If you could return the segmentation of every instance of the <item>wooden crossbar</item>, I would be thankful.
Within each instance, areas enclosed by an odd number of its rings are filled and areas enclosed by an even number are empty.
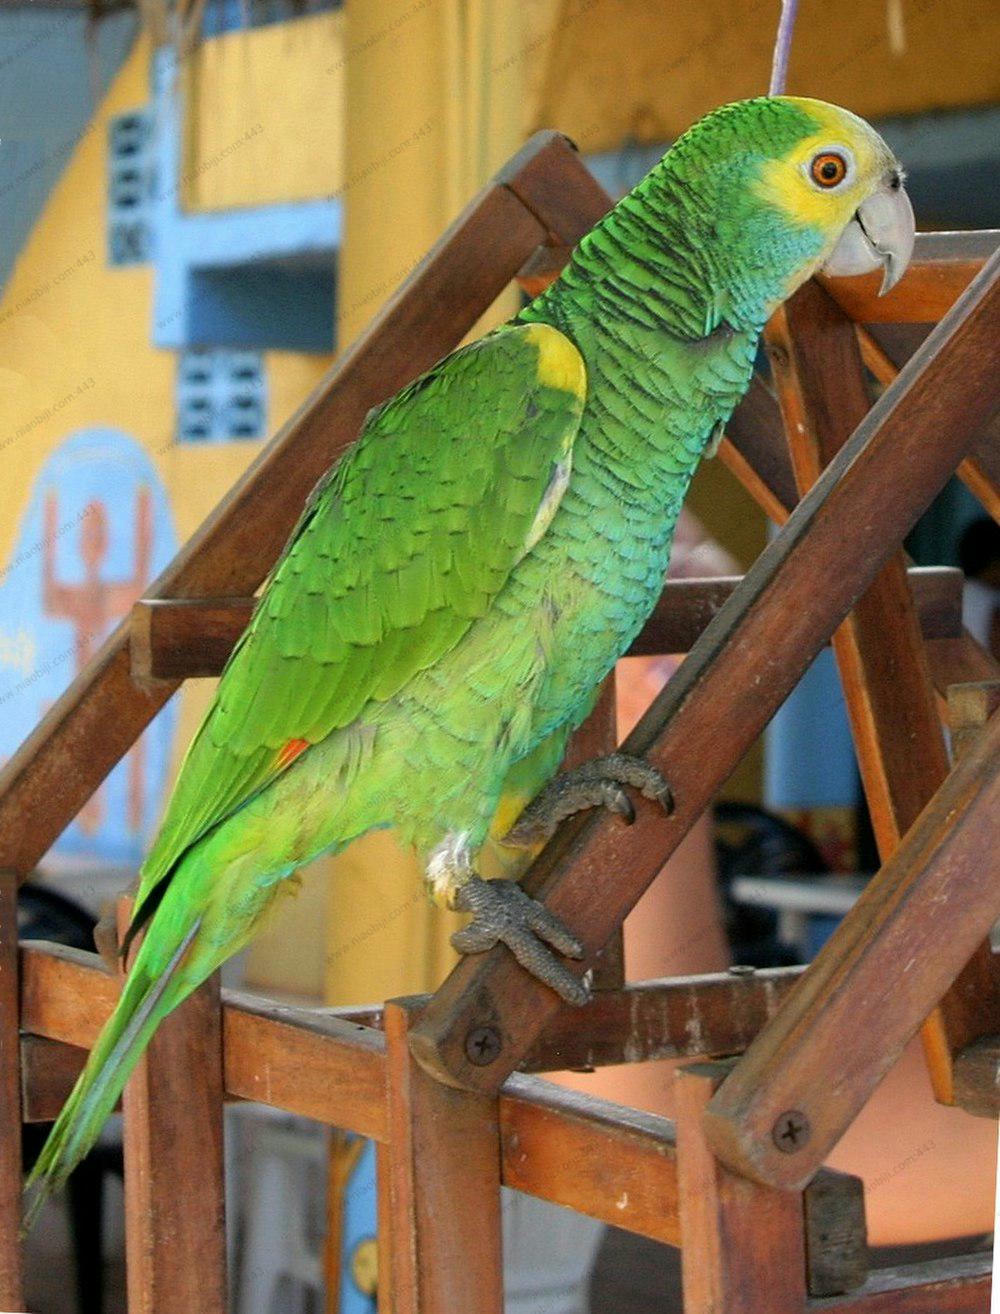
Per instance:
[[[857,756],[880,858],[886,862],[949,772],[949,759],[916,602],[908,577],[905,554],[900,550],[882,569],[833,638]],[[774,316],[766,334],[777,391],[800,492],[808,490],[869,410],[870,400],[859,335],[845,312],[815,283],[807,284]],[[954,1103],[952,1054],[993,1029],[1000,1014],[1000,979],[988,944],[983,944],[923,1029],[934,1093],[942,1103]]]
[[[679,1244],[673,1125],[665,1118],[636,1113],[520,1075],[504,1088],[499,1111],[504,1183],[670,1244]],[[255,1100],[331,1126],[350,1129],[385,1144],[391,1139],[386,1038],[382,1029],[357,1023],[349,1011],[288,1006],[235,991],[222,992],[223,1080],[227,1097]],[[700,1057],[741,1051],[778,1008],[801,969],[777,969],[748,974],[724,974],[650,982],[600,994],[577,1015],[580,1025],[570,1027],[563,1017],[533,1058],[536,1071],[672,1057]],[[24,1109],[27,1120],[47,1121],[58,1111],[118,996],[119,984],[95,955],[41,942],[25,942],[21,949]],[[408,1010],[418,1014],[430,997],[406,1000]],[[356,1014],[382,1022],[381,1009]]]
[[[136,680],[217,677],[252,616],[253,598],[211,599],[142,599],[134,605],[131,615],[132,672]],[[740,577],[669,579],[654,610],[628,652],[628,656],[687,653],[740,584]],[[954,567],[910,567],[909,576],[922,634],[927,638],[959,638],[962,634],[962,572]]]

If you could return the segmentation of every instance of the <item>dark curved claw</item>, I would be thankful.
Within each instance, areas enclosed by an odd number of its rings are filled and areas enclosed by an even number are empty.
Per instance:
[[[503,840],[505,844],[517,847],[532,847],[549,839],[563,819],[585,809],[600,806],[623,817],[627,825],[635,820],[634,806],[622,786],[627,785],[638,789],[646,797],[661,804],[668,814],[673,811],[674,801],[668,783],[659,770],[644,759],[621,753],[614,753],[585,763],[556,777],[524,810]]]

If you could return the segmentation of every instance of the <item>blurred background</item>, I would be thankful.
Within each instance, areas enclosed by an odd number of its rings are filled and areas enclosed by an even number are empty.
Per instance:
[[[689,123],[717,104],[766,90],[778,0],[346,0],[35,0],[1,3],[0,22],[0,760],[6,758],[266,442],[301,405],[462,206],[538,127],[567,133],[613,197],[631,188]],[[727,786],[723,800],[629,920],[630,977],[802,960],[814,952],[877,865],[834,665],[825,653]],[[991,0],[802,0],[788,90],[838,101],[872,120],[904,161],[920,229],[1000,227],[1000,11]],[[368,1152],[248,1107],[231,1119],[233,1310],[245,1311],[372,1310],[374,1197]],[[382,833],[308,872],[302,891],[227,977],[253,990],[316,1002],[355,1004],[434,987],[451,965],[448,919],[425,906],[416,865]],[[868,1176],[873,1240],[920,1245],[989,1229],[994,1128],[931,1106],[918,1060],[888,1080],[892,1134],[876,1108],[838,1163]],[[87,944],[87,919],[133,880],[182,752],[211,695],[211,681],[190,681],[58,841],[22,911],[27,930]],[[514,1197],[506,1202],[512,1310],[556,1314],[585,1309],[594,1253],[593,1310],[647,1309],[642,1266],[663,1302],[670,1256],[627,1254],[588,1223],[553,1213],[538,1223]],[[55,1207],[33,1244],[34,1308],[52,1312],[122,1310],[119,1148],[113,1128],[76,1192]],[[919,563],[960,565],[968,577],[968,620],[982,643],[1000,652],[998,530],[961,486],[952,485],[919,526],[909,546]],[[742,572],[771,532],[763,514],[717,461],[698,471],[672,569],[690,576]],[[656,1070],[572,1079],[583,1088],[669,1113],[668,1075]],[[636,717],[677,663],[624,661],[619,672],[621,727]],[[325,1243],[325,1190],[329,1179],[350,1183],[337,1244]],[[546,1243],[548,1277],[539,1285],[538,1229],[565,1244]],[[511,290],[482,323],[497,322],[519,305]]]

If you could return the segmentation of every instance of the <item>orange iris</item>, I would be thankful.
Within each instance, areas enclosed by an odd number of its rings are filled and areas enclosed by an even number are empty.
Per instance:
[[[845,177],[847,173],[847,165],[844,157],[835,152],[824,152],[817,155],[813,160],[811,166],[811,176],[818,185],[825,188],[831,188],[837,186]]]

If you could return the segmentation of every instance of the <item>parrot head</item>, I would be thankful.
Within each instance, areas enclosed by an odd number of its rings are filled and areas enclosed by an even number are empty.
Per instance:
[[[731,103],[701,119],[675,143],[662,162],[665,189],[681,212],[692,245],[714,254],[707,275],[731,306],[744,302],[750,320],[766,314],[818,270],[834,276],[882,272],[882,294],[901,279],[913,251],[914,217],[905,189],[903,170],[887,144],[869,124],[849,111],[819,100],[778,95]]]
[[[793,223],[812,225],[823,235],[824,244],[815,266],[830,276],[855,275],[882,271],[881,295],[891,289],[904,274],[912,253],[915,231],[914,215],[904,185],[904,171],[885,142],[866,121],[843,109],[821,101],[792,97],[775,98],[802,112],[814,128],[781,155],[765,163],[759,171],[758,192]]]

